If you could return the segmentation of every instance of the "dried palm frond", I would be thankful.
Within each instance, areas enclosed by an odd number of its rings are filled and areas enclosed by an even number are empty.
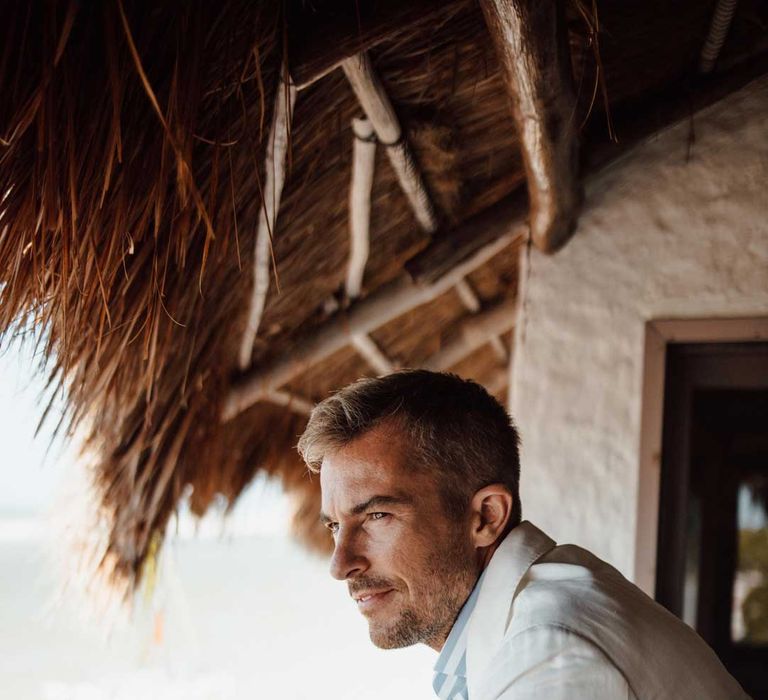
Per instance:
[[[280,6],[274,3],[231,2],[226,4],[172,2],[154,6],[117,0],[87,11],[76,3],[4,3],[1,17],[0,108],[0,284],[0,333],[25,317],[45,329],[43,350],[52,362],[51,379],[64,387],[69,401],[68,430],[89,419],[89,444],[101,455],[96,473],[105,508],[111,512],[111,533],[105,560],[113,564],[116,576],[136,579],[154,533],[162,533],[184,487],[204,482],[207,490],[215,474],[201,472],[199,455],[217,451],[221,436],[211,429],[232,364],[233,343],[241,320],[236,310],[246,285],[232,284],[239,274],[237,249],[252,249],[252,230],[237,227],[237,221],[249,220],[259,208],[259,163],[263,161],[261,121],[277,86],[276,72],[280,59]],[[202,510],[206,496],[196,493],[196,503]]]

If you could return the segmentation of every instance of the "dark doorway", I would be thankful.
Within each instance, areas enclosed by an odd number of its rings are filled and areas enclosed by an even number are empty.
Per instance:
[[[715,650],[729,670],[756,700],[768,700],[768,506],[768,343],[670,344],[667,349],[656,599],[695,628]]]

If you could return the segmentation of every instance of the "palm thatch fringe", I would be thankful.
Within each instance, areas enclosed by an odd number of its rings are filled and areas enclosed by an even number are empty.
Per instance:
[[[277,89],[280,58],[280,7],[273,3],[231,2],[220,8],[207,3],[166,3],[147,11],[143,3],[123,1],[101,3],[89,12],[77,3],[3,3],[0,31],[5,60],[0,61],[0,191],[4,194],[0,210],[0,334],[24,318],[38,325],[43,353],[51,359],[50,381],[67,392],[69,411],[63,430],[89,425],[87,445],[100,455],[95,475],[110,523],[110,537],[102,561],[111,576],[135,582],[155,532],[161,535],[185,488],[192,487],[194,508],[202,513],[217,491],[233,491],[223,475],[200,469],[201,457],[216,458],[226,445],[212,423],[229,381],[241,317],[230,309],[245,306],[231,278],[240,274],[240,250],[253,250],[253,233],[237,225],[261,206],[260,181],[266,137],[262,126]]]

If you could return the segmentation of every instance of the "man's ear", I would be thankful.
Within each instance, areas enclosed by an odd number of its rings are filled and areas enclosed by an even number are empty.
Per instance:
[[[473,543],[476,548],[482,548],[494,545],[504,532],[511,517],[514,504],[514,499],[509,489],[502,484],[492,484],[477,491],[474,495],[471,502],[472,520],[472,533]]]

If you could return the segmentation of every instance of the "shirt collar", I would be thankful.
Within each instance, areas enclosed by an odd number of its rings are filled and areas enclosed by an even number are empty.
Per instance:
[[[483,571],[462,608],[439,655],[434,667],[434,674],[433,687],[437,696],[442,700],[452,700],[456,698],[467,698],[466,685],[466,656],[468,629],[468,624],[477,601],[485,572]]]
[[[497,548],[483,573],[483,583],[469,623],[466,646],[466,670],[469,689],[477,689],[490,662],[502,641],[511,617],[513,604],[522,579],[533,563],[557,546],[549,537],[529,522],[524,521],[512,529]]]

